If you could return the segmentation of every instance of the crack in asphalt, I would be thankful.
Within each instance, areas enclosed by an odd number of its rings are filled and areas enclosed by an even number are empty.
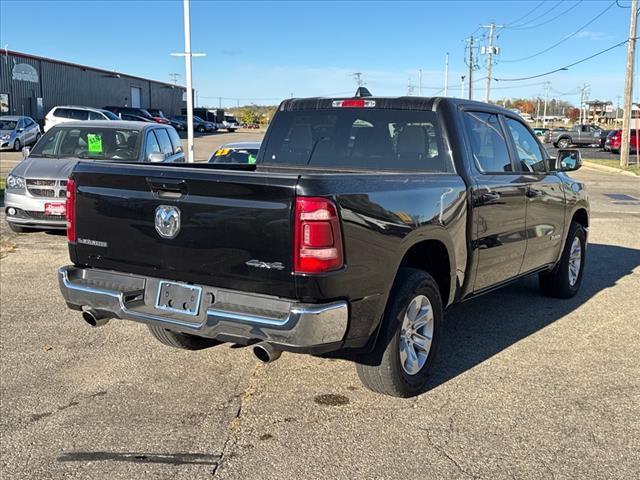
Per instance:
[[[226,437],[219,455],[219,459],[212,469],[212,478],[216,478],[218,472],[224,463],[228,449],[233,447],[238,441],[237,434],[240,424],[243,411],[246,406],[251,399],[256,390],[258,379],[258,374],[263,366],[264,365],[257,363],[242,394],[239,396],[240,400],[235,415],[229,423]]]

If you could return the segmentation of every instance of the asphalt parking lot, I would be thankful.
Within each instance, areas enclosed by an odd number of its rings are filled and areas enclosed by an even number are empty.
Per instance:
[[[249,350],[222,346],[198,352],[175,351],[156,342],[142,325],[117,321],[97,330],[86,327],[77,312],[68,311],[57,289],[56,268],[68,262],[65,236],[50,233],[12,234],[0,218],[5,257],[0,260],[1,460],[3,479],[73,479],[418,478],[554,478],[626,479],[640,476],[640,178],[585,168],[573,174],[586,182],[593,202],[587,268],[580,295],[570,300],[551,300],[539,294],[536,279],[526,279],[496,292],[449,309],[443,341],[429,392],[408,401],[377,396],[362,388],[351,363],[287,354],[273,364],[258,365]],[[199,151],[210,151],[223,134],[209,136],[212,145],[197,143]],[[240,132],[229,135],[235,140],[247,139]]]

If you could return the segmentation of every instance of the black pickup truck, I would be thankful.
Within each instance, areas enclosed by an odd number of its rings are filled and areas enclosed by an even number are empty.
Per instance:
[[[250,346],[261,361],[272,361],[285,351],[354,360],[362,382],[373,391],[395,396],[413,396],[428,388],[429,374],[440,338],[445,308],[528,275],[538,274],[544,294],[567,299],[579,289],[585,265],[589,206],[584,186],[564,173],[581,166],[579,151],[565,149],[553,160],[518,115],[489,104],[444,98],[387,98],[360,96],[344,99],[292,99],[282,102],[265,136],[255,164],[222,164],[142,165],[80,162],[69,179],[67,206],[70,265],[59,269],[59,285],[69,308],[79,310],[87,323],[99,327],[113,317],[145,323],[158,341],[183,349],[200,349],[226,342]]]

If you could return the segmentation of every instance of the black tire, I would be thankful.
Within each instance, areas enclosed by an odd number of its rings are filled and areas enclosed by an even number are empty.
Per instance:
[[[204,126],[200,126],[197,128],[197,132],[201,133],[205,133],[206,129]]]
[[[379,361],[368,363],[356,363],[356,369],[361,382],[369,389],[375,392],[395,397],[408,398],[424,392],[437,351],[443,314],[442,302],[438,286],[433,277],[424,271],[410,268],[402,268],[399,272],[388,301],[374,355]],[[433,317],[433,329],[431,345],[423,365],[415,374],[408,374],[401,362],[401,342],[403,319],[411,302],[420,296],[426,296],[431,306]]]
[[[618,149],[611,149],[610,152],[614,154],[619,154],[620,152],[620,150]]]
[[[546,296],[557,298],[570,298],[576,295],[580,287],[582,281],[586,259],[587,246],[586,241],[586,231],[582,225],[574,221],[571,223],[569,231],[562,255],[560,260],[553,270],[549,272],[539,274],[539,281],[541,289]],[[580,265],[577,278],[573,283],[570,280],[570,264],[572,249],[575,239],[579,240],[580,248]]]
[[[34,145],[38,142],[41,137],[41,133],[37,133],[34,143]]]
[[[190,350],[199,350],[216,346],[222,343],[213,339],[212,339],[176,332],[154,325],[148,325],[149,330],[156,339],[165,345],[179,349]]]
[[[13,150],[17,152],[17,151],[21,151],[22,147],[21,143],[19,139],[17,139],[14,141]]]
[[[570,147],[572,143],[570,138],[566,138],[566,137],[558,140],[557,144],[558,148],[563,149],[569,148]]]
[[[7,222],[11,230],[16,233],[24,233],[28,231],[29,230],[25,228],[17,225],[11,222]]]
[[[233,129],[228,129],[228,131],[227,129],[228,133],[233,133],[237,130]]]

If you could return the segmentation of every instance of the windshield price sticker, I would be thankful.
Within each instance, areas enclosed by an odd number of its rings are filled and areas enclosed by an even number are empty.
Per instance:
[[[87,133],[88,151],[90,153],[103,153],[102,140],[101,135],[97,134],[93,134],[89,133],[88,135]]]

